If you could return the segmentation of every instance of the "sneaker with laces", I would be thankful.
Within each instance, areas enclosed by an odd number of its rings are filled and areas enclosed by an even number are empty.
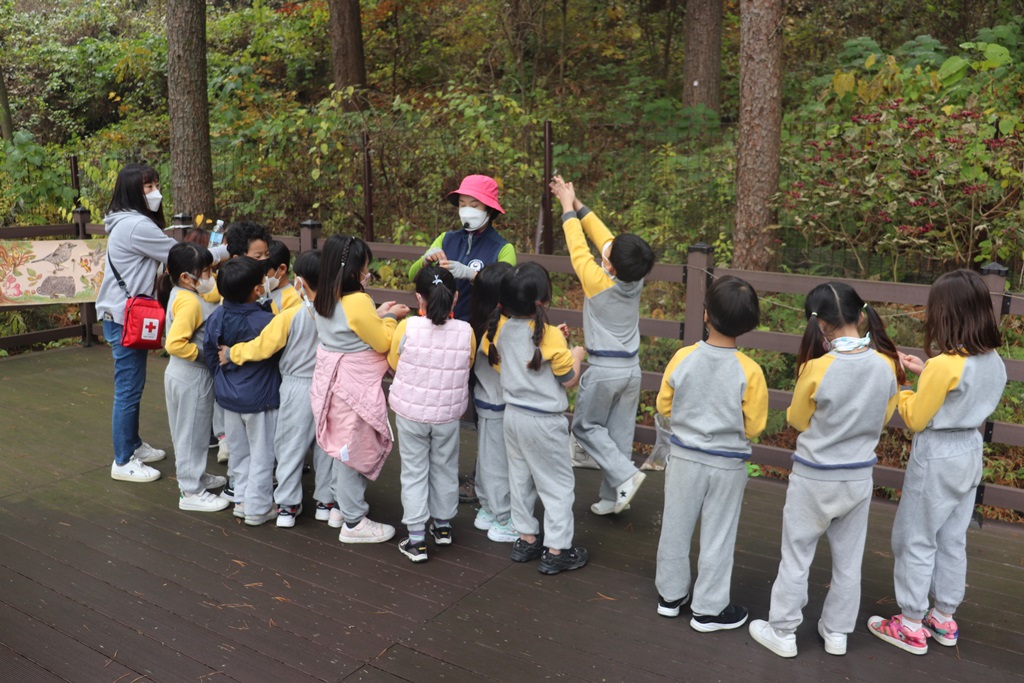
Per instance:
[[[343,543],[380,543],[388,541],[394,536],[395,530],[393,526],[373,521],[366,517],[361,520],[355,527],[351,528],[346,524],[342,525],[339,535],[339,541]]]
[[[688,603],[690,595],[688,594],[678,600],[669,601],[659,595],[657,613],[662,616],[670,618],[674,618],[678,616],[682,607]]]
[[[517,562],[528,562],[540,558],[544,552],[545,548],[541,536],[537,536],[533,543],[529,543],[521,538],[517,538],[514,542],[511,554],[511,560]]]
[[[328,527],[339,529],[344,525],[345,521],[342,513],[338,507],[334,507],[329,510],[328,517]]]
[[[280,528],[291,528],[295,526],[296,518],[302,511],[302,504],[292,506],[278,506],[277,511],[277,518],[276,525]]]
[[[236,497],[232,482],[228,481],[219,495],[224,499],[231,503],[240,503],[241,501]]]
[[[425,562],[428,558],[427,547],[425,540],[415,542],[407,537],[400,542],[398,547],[402,554],[409,558],[412,562],[417,563]]]
[[[730,604],[719,615],[694,615],[690,622],[690,627],[699,632],[711,632],[738,628],[746,622],[749,612],[743,607],[738,605]]]
[[[600,516],[609,515],[615,513],[615,509],[616,505],[615,501],[601,499],[597,502],[591,505],[590,509],[592,513]],[[619,512],[630,509],[630,505],[628,502]]]
[[[318,501],[316,505],[315,518],[318,521],[329,521],[331,510],[337,508],[336,502],[324,503]]]
[[[795,634],[791,633],[781,633],[764,620],[757,619],[750,622],[748,629],[751,636],[754,640],[780,657],[791,658],[797,656],[797,646]]]
[[[201,492],[189,494],[190,493],[180,492],[179,499],[179,509],[186,511],[215,512],[220,511],[228,507],[229,502],[205,490]]]
[[[474,520],[474,527],[477,529],[486,531],[490,529],[492,524],[495,522],[495,517],[490,513],[481,507],[478,511]]]
[[[111,478],[115,480],[133,482],[149,482],[154,481],[160,478],[161,474],[159,470],[153,468],[132,456],[126,464],[122,465],[118,465],[115,460],[111,467]]]
[[[645,479],[647,475],[640,471],[638,471],[617,488],[615,504],[612,511],[613,513],[618,514],[624,510],[634,496]]]
[[[958,627],[955,620],[942,621],[932,610],[923,620],[922,625],[936,642],[944,646],[956,646],[958,638]]]
[[[847,650],[847,634],[829,631],[825,626],[823,621],[819,619],[817,626],[818,634],[823,639],[825,652],[832,655],[840,656],[845,655]]]
[[[511,518],[506,523],[502,524],[495,520],[487,532],[488,539],[494,542],[505,543],[513,543],[519,538],[519,534],[512,525]]]
[[[877,637],[899,648],[916,655],[924,655],[928,652],[927,637],[928,632],[925,628],[911,629],[903,623],[901,614],[888,619],[878,616],[871,616],[867,622],[868,630]]]
[[[245,514],[244,519],[246,525],[253,526],[260,526],[278,517],[278,510],[272,506],[267,512],[260,514]]]
[[[134,452],[133,456],[141,462],[144,463],[154,462],[162,460],[166,457],[166,451],[155,448],[143,441],[139,447]]]
[[[222,464],[228,462],[230,454],[226,439],[223,435],[218,437],[217,462]]]
[[[227,482],[227,478],[223,476],[210,474],[211,473],[204,473],[201,478],[201,484],[205,490],[216,489],[226,486]]]
[[[453,531],[451,525],[438,526],[432,522],[429,527],[429,532],[436,545],[451,545],[453,542]]]
[[[579,569],[586,565],[589,557],[589,552],[584,548],[579,546],[575,546],[556,555],[551,553],[546,548],[544,552],[537,570],[542,574],[553,575],[565,571],[569,571]]]

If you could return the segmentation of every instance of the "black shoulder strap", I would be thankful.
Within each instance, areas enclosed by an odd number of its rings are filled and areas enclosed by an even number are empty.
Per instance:
[[[125,294],[127,299],[131,299],[132,297],[127,288],[125,283],[113,263],[109,255],[109,241],[108,244],[108,249],[106,253],[106,258],[112,272],[121,288]]]

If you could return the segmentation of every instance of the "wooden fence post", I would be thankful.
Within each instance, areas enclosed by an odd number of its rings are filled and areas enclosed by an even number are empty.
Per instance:
[[[72,221],[76,226],[77,239],[88,239],[87,226],[91,217],[91,214],[89,210],[78,205],[72,212],[73,217]]]
[[[983,266],[980,270],[983,278],[992,296],[993,308],[997,324],[1000,324],[1003,316],[1009,313],[1011,301],[1005,287],[1009,269],[998,263],[993,262]]]
[[[185,213],[177,213],[172,216],[173,223],[170,227],[171,231],[171,235],[177,242],[182,242],[187,232],[192,226],[192,215]]]
[[[714,258],[714,248],[710,245],[703,243],[697,243],[689,247],[685,272],[686,294],[686,305],[683,340],[685,345],[691,345],[703,339],[704,328],[703,317],[705,296],[712,279]]]
[[[322,226],[320,222],[312,219],[308,219],[300,224],[300,253],[316,248],[321,234],[321,228]]]
[[[364,152],[364,211],[365,215],[364,226],[364,241],[369,243],[374,241],[373,198],[373,183],[371,153],[370,140],[368,132],[364,131],[362,137]]]

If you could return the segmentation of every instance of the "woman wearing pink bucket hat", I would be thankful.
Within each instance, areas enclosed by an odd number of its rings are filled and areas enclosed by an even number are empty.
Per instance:
[[[498,200],[498,184],[494,178],[483,175],[469,175],[464,178],[458,188],[447,195],[448,201],[458,209],[459,226],[440,235],[432,242],[422,258],[416,260],[409,269],[409,278],[413,279],[426,262],[436,261],[451,271],[456,278],[459,297],[453,313],[457,319],[468,321],[472,294],[472,283],[477,273],[485,266],[500,260],[516,266],[516,254],[514,246],[502,237],[491,224],[497,215],[505,213]]]

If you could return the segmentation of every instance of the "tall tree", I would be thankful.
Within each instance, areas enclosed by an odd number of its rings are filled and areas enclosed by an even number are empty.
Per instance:
[[[206,47],[206,0],[176,0],[167,10],[168,64],[168,99],[173,197],[175,210],[193,215],[213,213],[215,207],[213,189],[209,124]]]
[[[723,25],[723,0],[687,0],[685,14],[685,57],[683,67],[683,86],[682,105],[688,107],[702,105],[718,113],[720,104],[721,62],[722,29]]]
[[[13,138],[13,125],[7,89],[4,75],[2,65],[0,65],[0,138],[6,142],[10,142]]]
[[[338,93],[350,86],[360,89],[365,87],[367,82],[362,34],[360,5],[359,0],[329,0],[330,28],[332,51],[332,70],[335,89]],[[356,108],[360,103],[358,98],[348,102],[349,107]]]
[[[734,267],[763,270],[770,265],[773,255],[773,237],[770,231],[775,215],[771,205],[773,196],[778,189],[780,171],[782,30],[783,15],[782,0],[740,0],[740,78],[737,177],[737,205],[734,235]]]

